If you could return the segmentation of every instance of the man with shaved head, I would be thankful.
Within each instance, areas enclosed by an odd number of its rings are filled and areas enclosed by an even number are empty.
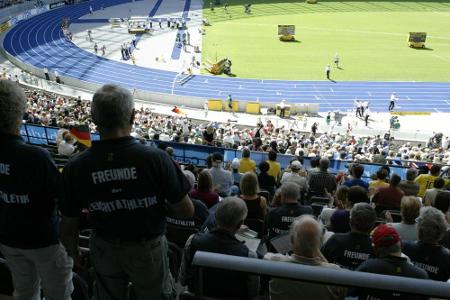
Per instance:
[[[320,223],[311,215],[302,215],[292,223],[290,235],[294,250],[293,255],[286,255],[267,253],[264,258],[270,260],[295,263],[312,266],[317,266],[338,269],[339,266],[327,262],[320,251],[320,246],[322,234],[322,228]],[[346,293],[346,289],[341,287],[329,286],[322,284],[308,283],[299,281],[274,278],[270,281],[270,289],[271,299],[275,300],[300,299],[343,299]]]

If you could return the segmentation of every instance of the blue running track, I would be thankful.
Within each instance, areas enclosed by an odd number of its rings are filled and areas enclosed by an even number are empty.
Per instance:
[[[355,97],[369,101],[372,112],[387,112],[390,94],[395,91],[400,99],[397,103],[400,111],[417,111],[450,112],[450,83],[416,82],[351,82],[303,81],[260,80],[218,77],[198,75],[183,85],[174,84],[176,73],[167,71],[134,66],[106,59],[83,50],[67,40],[60,29],[60,24],[63,17],[69,17],[72,22],[89,13],[89,4],[96,10],[103,4],[107,6],[123,4],[130,0],[111,0],[106,3],[102,0],[95,0],[88,2],[56,9],[20,22],[6,34],[3,44],[4,49],[21,61],[39,68],[46,66],[52,70],[57,69],[61,75],[100,84],[111,83],[119,84],[131,89],[133,88],[160,93],[219,99],[226,99],[227,94],[232,94],[234,99],[241,100],[268,102],[279,102],[282,98],[291,103],[319,103],[321,111],[352,109]],[[149,15],[156,15],[158,9],[155,4]],[[159,2],[170,0],[159,0]]]

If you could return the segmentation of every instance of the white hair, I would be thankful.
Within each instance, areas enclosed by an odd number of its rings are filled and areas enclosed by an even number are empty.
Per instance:
[[[295,250],[304,254],[308,255],[312,255],[320,249],[322,234],[322,227],[320,223],[311,215],[303,215],[298,218],[292,223],[290,233],[293,245]]]
[[[183,170],[183,172],[188,181],[189,181],[190,185],[190,189],[192,190],[194,188],[195,184],[195,177],[193,173],[191,171],[187,170]]]
[[[132,94],[127,90],[117,85],[111,84],[107,84],[97,90],[93,97],[91,112],[92,118],[94,122],[100,129],[107,130],[112,130],[120,128],[124,128],[130,125],[133,116],[134,102]]]
[[[27,105],[26,98],[25,94],[22,88],[20,87],[14,82],[7,80],[0,80],[0,131],[6,133],[15,134],[20,128]]]
[[[238,225],[246,219],[248,211],[247,206],[243,200],[239,198],[235,197],[228,197],[219,202],[215,215],[218,227],[230,230],[238,230]]]
[[[425,243],[436,243],[440,241],[444,236],[447,230],[447,222],[445,216],[442,212],[437,209],[433,207],[423,207],[420,211],[420,215],[418,219],[418,236],[419,240]]]

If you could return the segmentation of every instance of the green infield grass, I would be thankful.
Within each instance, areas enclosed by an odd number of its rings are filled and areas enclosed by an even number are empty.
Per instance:
[[[325,80],[325,68],[328,63],[332,66],[331,77],[336,80],[426,81],[450,81],[450,1],[438,1],[414,2],[410,1],[390,2],[377,1],[369,2],[349,1],[345,2],[321,1],[317,4],[307,4],[303,2],[284,2],[280,0],[260,0],[256,1],[228,0],[228,11],[224,10],[223,5],[227,1],[221,0],[222,4],[211,11],[209,0],[205,0],[204,16],[211,22],[211,26],[204,26],[205,32],[203,39],[203,59],[212,61],[227,57],[232,60],[232,71],[237,77],[246,78],[275,79]],[[407,46],[407,37],[409,31],[427,32],[426,49],[412,49]],[[277,24],[296,25],[296,42],[282,42],[278,39]],[[333,63],[335,53],[339,53],[341,69],[334,68]],[[244,14],[244,3],[253,3],[251,14]]]

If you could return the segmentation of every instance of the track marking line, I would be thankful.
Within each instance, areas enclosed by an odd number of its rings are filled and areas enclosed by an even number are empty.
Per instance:
[[[429,54],[437,58],[447,62],[450,62],[450,59],[445,58],[439,55],[432,53]]]

